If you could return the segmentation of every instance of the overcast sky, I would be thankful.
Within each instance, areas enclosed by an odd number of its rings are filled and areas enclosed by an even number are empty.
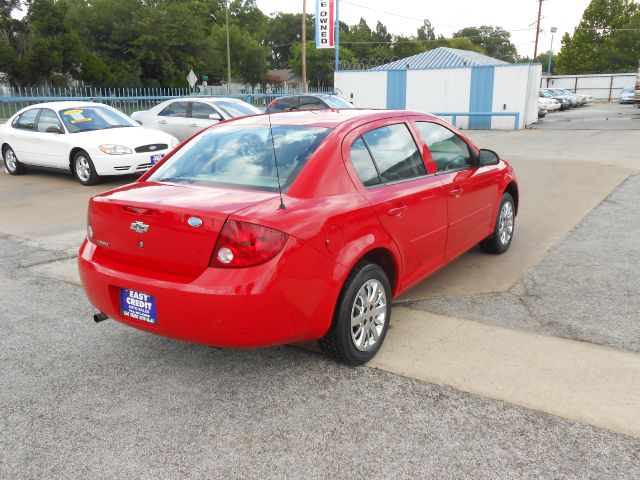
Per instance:
[[[348,24],[356,24],[362,16],[373,30],[378,20],[385,24],[391,34],[416,34],[416,29],[421,26],[423,18],[429,18],[437,34],[449,37],[456,31],[464,27],[486,25],[500,26],[511,32],[511,38],[521,56],[533,57],[536,22],[539,0],[349,0],[339,0],[340,4],[339,11],[340,19]],[[563,32],[573,32],[590,0],[545,0],[542,5],[542,15],[539,51],[549,51],[551,39],[550,28],[556,26],[558,30],[554,37],[554,51],[558,50]],[[302,0],[256,0],[260,9],[268,15],[278,12],[302,13]],[[307,11],[312,14],[315,9],[315,0],[307,0]]]

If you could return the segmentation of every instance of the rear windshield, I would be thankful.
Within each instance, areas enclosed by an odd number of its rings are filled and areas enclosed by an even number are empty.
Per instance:
[[[354,108],[355,108],[352,104],[346,101],[339,97],[335,96],[329,96],[327,97],[323,97],[323,100],[330,106],[337,109]]]
[[[223,125],[213,128],[193,139],[149,177],[149,181],[258,189],[268,191],[278,191],[278,172],[283,192],[291,185],[310,157],[331,131],[327,128],[304,126],[279,125],[273,127],[273,141],[269,125]],[[278,171],[274,159],[274,146],[276,154]]]
[[[233,118],[258,114],[263,113],[258,109],[249,104],[243,102],[225,101],[215,101],[215,105],[226,113],[229,117]]]

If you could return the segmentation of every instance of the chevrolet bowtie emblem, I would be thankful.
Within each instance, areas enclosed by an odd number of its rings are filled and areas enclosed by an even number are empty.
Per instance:
[[[136,221],[131,224],[130,229],[136,232],[137,233],[144,233],[148,231],[149,227],[150,226],[141,221]]]

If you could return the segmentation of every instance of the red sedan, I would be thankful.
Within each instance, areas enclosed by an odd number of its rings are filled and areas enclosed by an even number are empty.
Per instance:
[[[90,301],[102,312],[97,319],[110,317],[130,326],[167,337],[224,347],[256,347],[319,339],[324,351],[353,366],[369,361],[380,348],[390,323],[392,299],[479,243],[485,251],[500,254],[511,244],[518,205],[518,189],[513,168],[490,150],[480,149],[449,124],[432,115],[403,111],[352,110],[295,112],[256,116],[225,122],[201,132],[180,146],[135,183],[91,198],[89,208],[87,237],[79,253],[80,276]]]

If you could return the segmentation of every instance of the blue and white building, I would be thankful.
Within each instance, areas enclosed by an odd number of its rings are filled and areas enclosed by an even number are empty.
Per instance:
[[[542,68],[540,64],[512,64],[475,52],[441,47],[366,70],[343,70],[335,72],[334,86],[344,98],[363,108],[381,108],[414,110],[435,113],[451,121],[459,127],[467,129],[494,129],[507,130],[524,128],[537,120],[537,108]]]

